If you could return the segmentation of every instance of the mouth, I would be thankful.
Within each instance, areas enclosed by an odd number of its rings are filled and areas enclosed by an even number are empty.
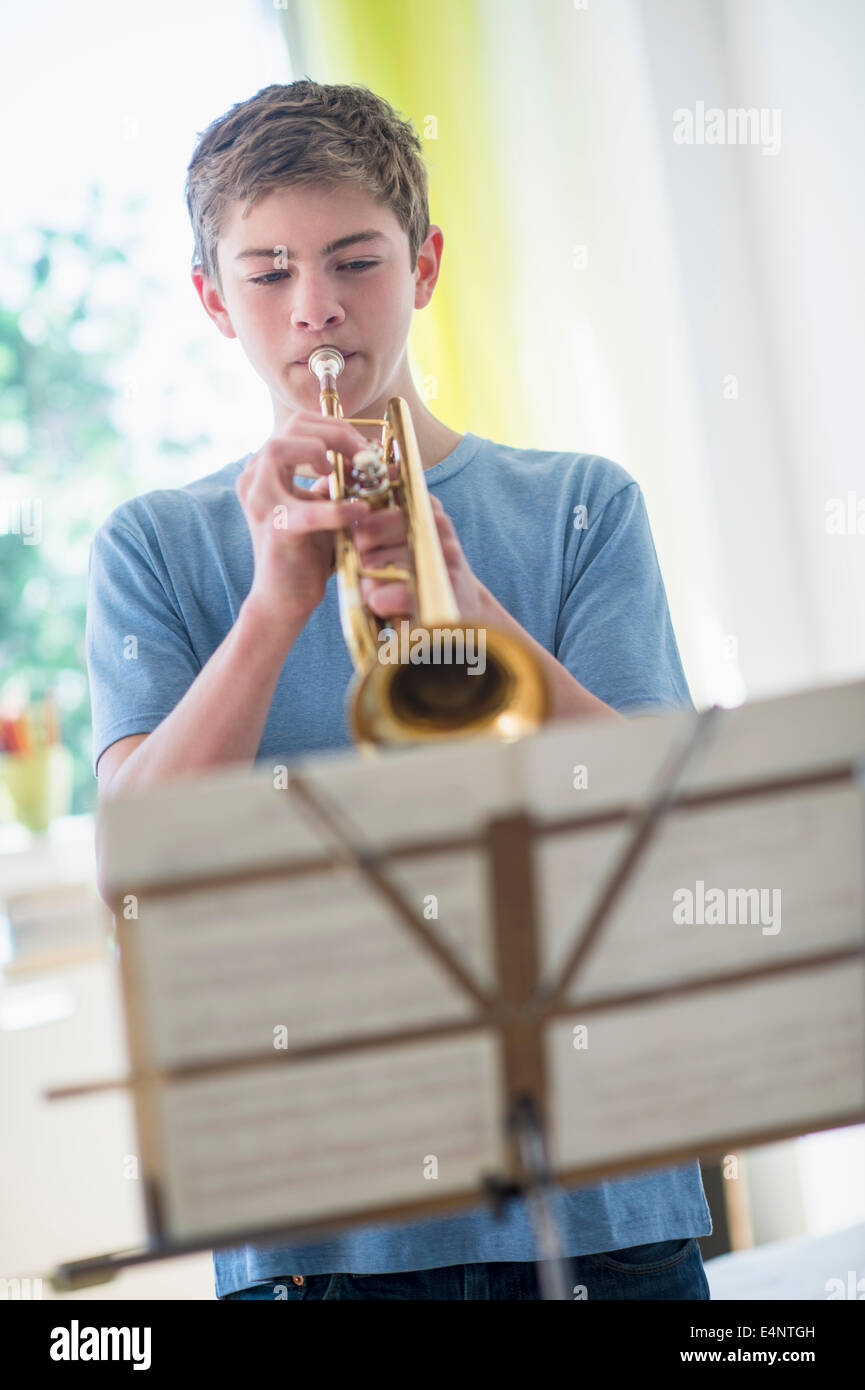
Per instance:
[[[303,359],[299,359],[291,365],[300,365],[308,368],[309,356],[308,356]],[[346,363],[356,355],[354,352],[344,352],[342,355]]]

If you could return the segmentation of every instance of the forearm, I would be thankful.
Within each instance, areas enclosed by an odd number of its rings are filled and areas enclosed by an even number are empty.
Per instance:
[[[177,776],[227,764],[253,762],[263,733],[277,683],[289,651],[307,619],[293,618],[278,626],[248,596],[241,608],[236,622],[171,713],[126,759],[110,782],[109,795],[137,790]]]
[[[595,696],[577,681],[564,666],[531,636],[494,597],[489,590],[482,586],[483,604],[482,616],[488,622],[502,628],[522,640],[531,650],[548,678],[552,699],[551,720],[561,720],[600,715],[621,719],[626,718],[613,708]]]

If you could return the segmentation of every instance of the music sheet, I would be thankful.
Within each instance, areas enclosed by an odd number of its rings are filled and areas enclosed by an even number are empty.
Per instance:
[[[374,893],[354,870],[332,869],[325,873],[142,900],[140,920],[130,934],[150,1055],[157,1067],[174,1067],[214,1059],[261,1055],[273,1050],[275,1042],[287,1049],[380,1031],[467,1020],[474,1003],[447,974],[437,959],[418,945],[393,908]],[[470,962],[479,945],[470,914],[451,914],[447,930]],[[442,876],[429,872],[421,887],[440,890]],[[422,911],[424,901],[418,894],[412,905]],[[440,931],[439,922],[429,921],[432,932]]]
[[[861,790],[847,782],[797,793],[767,796],[674,812],[659,830],[653,847],[616,904],[569,997],[581,998],[697,978],[726,970],[767,965],[817,951],[862,943],[865,918],[865,806]],[[550,837],[538,846],[536,856],[544,969],[552,972],[570,948],[573,936],[627,841],[627,827],[621,826]]]
[[[167,1228],[177,1241],[222,1231],[227,1235],[328,1216],[347,1216],[362,1211],[476,1188],[480,1172],[501,1172],[500,1079],[495,1038],[486,1032],[471,1036],[244,1071],[205,1080],[174,1082],[160,1091],[158,1103],[164,1147],[164,1178],[161,1189]]]
[[[816,1131],[865,1108],[863,997],[865,993],[865,966],[845,964],[683,997],[581,1016],[579,1012],[548,1027],[546,1043],[552,1094],[551,1158],[559,1170],[613,1162],[624,1157],[689,1149],[695,1154],[726,1151],[772,1131],[794,1133],[803,1114]],[[585,1025],[586,1035],[573,1033]]]

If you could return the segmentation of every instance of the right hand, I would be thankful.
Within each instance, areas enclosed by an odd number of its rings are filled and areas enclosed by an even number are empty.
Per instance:
[[[323,416],[307,409],[298,409],[247,463],[235,486],[252,538],[255,568],[249,597],[255,599],[259,608],[279,622],[305,621],[323,597],[333,565],[335,531],[370,513],[370,503],[357,500],[340,502],[330,501],[328,479],[332,469],[325,455],[329,449],[342,453],[348,460],[368,441],[356,428],[345,421]],[[321,475],[307,491],[294,483],[294,472],[303,465],[310,465]]]

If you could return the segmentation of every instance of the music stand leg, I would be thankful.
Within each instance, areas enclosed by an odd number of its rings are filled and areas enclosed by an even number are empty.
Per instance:
[[[524,1168],[529,1176],[522,1182],[514,1182],[491,1175],[485,1176],[483,1184],[491,1202],[494,1214],[500,1217],[508,1200],[525,1195],[535,1236],[538,1277],[542,1300],[569,1300],[567,1259],[563,1254],[553,1208],[553,1195],[557,1190],[551,1178],[545,1135],[533,1098],[526,1093],[515,1099],[508,1120],[508,1128],[517,1135]]]
[[[568,1300],[567,1269],[555,1216],[553,1200],[556,1189],[551,1177],[544,1127],[531,1094],[523,1093],[514,1099],[508,1127],[517,1135],[523,1165],[530,1177],[524,1184],[524,1192],[533,1225],[538,1256],[537,1267],[541,1298],[545,1300]]]

